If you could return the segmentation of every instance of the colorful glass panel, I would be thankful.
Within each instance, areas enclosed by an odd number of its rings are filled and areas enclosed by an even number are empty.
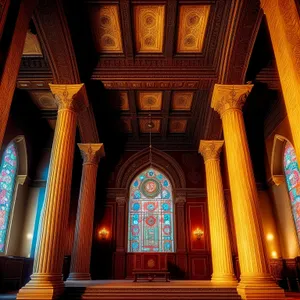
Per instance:
[[[298,237],[300,243],[300,173],[296,155],[295,150],[291,143],[287,142],[285,147],[284,154],[284,170],[289,194],[291,203],[292,211]]]
[[[13,196],[14,191],[15,181],[17,170],[17,150],[15,145],[12,141],[6,148],[2,158],[0,169],[0,252],[4,252],[5,248],[6,238],[8,225]]]
[[[161,173],[156,170],[151,168],[146,170],[137,176],[133,181],[130,188],[129,217],[128,244],[128,252],[174,252],[173,212],[172,188],[168,179]]]

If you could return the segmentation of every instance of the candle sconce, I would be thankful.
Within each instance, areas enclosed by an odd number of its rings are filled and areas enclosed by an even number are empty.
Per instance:
[[[199,228],[197,228],[197,229],[193,231],[193,233],[197,240],[199,240],[203,237],[204,233],[203,230],[202,230]]]
[[[109,235],[109,231],[107,230],[105,229],[107,228],[102,228],[102,229],[98,231],[98,235],[101,240],[107,240]]]

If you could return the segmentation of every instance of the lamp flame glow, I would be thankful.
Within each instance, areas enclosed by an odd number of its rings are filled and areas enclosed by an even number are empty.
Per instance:
[[[201,229],[197,228],[197,229],[193,231],[193,233],[197,240],[199,240],[203,237],[204,233]]]
[[[107,228],[101,228],[103,229],[99,230],[98,234],[99,236],[102,240],[106,240],[108,238],[109,232],[109,231],[105,229]]]

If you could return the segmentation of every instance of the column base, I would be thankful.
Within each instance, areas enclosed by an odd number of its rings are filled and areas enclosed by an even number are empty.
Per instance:
[[[234,274],[222,275],[217,275],[219,274],[214,275],[213,273],[211,280],[212,283],[216,283],[221,284],[219,283],[223,284],[224,283],[225,285],[236,286],[238,285],[238,282]]]
[[[256,278],[252,279],[248,278],[241,278],[241,280],[237,287],[237,292],[243,299],[248,300],[259,300],[270,299],[274,300],[281,299],[286,299],[285,296],[284,290],[279,287],[271,278]]]
[[[72,281],[87,280],[91,280],[91,276],[90,273],[77,273],[74,272],[70,273],[67,279],[67,281]]]
[[[50,300],[59,299],[64,292],[64,284],[62,275],[37,274],[36,274],[33,274],[30,281],[22,288],[19,291],[16,298],[17,300],[21,299],[34,300],[34,299],[39,300]]]

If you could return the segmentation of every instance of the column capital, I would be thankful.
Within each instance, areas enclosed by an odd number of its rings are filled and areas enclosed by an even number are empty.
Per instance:
[[[63,109],[67,109],[75,111],[79,113],[80,112],[85,110],[89,105],[89,103],[86,91],[85,86],[84,84],[49,84],[50,89],[53,94],[54,94],[57,105],[59,110]]]
[[[94,144],[88,143],[79,143],[77,144],[81,152],[82,157],[84,161],[83,160],[83,164],[93,164],[97,165],[99,163],[100,159],[101,158],[105,156],[104,147],[103,143],[98,143]]]
[[[221,118],[224,112],[229,109],[236,109],[241,110],[245,102],[248,95],[251,91],[253,87],[253,84],[239,85],[233,85],[215,84],[214,87],[211,105],[211,107],[221,115]]]
[[[200,143],[198,152],[203,156],[205,162],[212,159],[215,160],[219,160],[222,149],[224,142],[223,140],[201,140]]]

